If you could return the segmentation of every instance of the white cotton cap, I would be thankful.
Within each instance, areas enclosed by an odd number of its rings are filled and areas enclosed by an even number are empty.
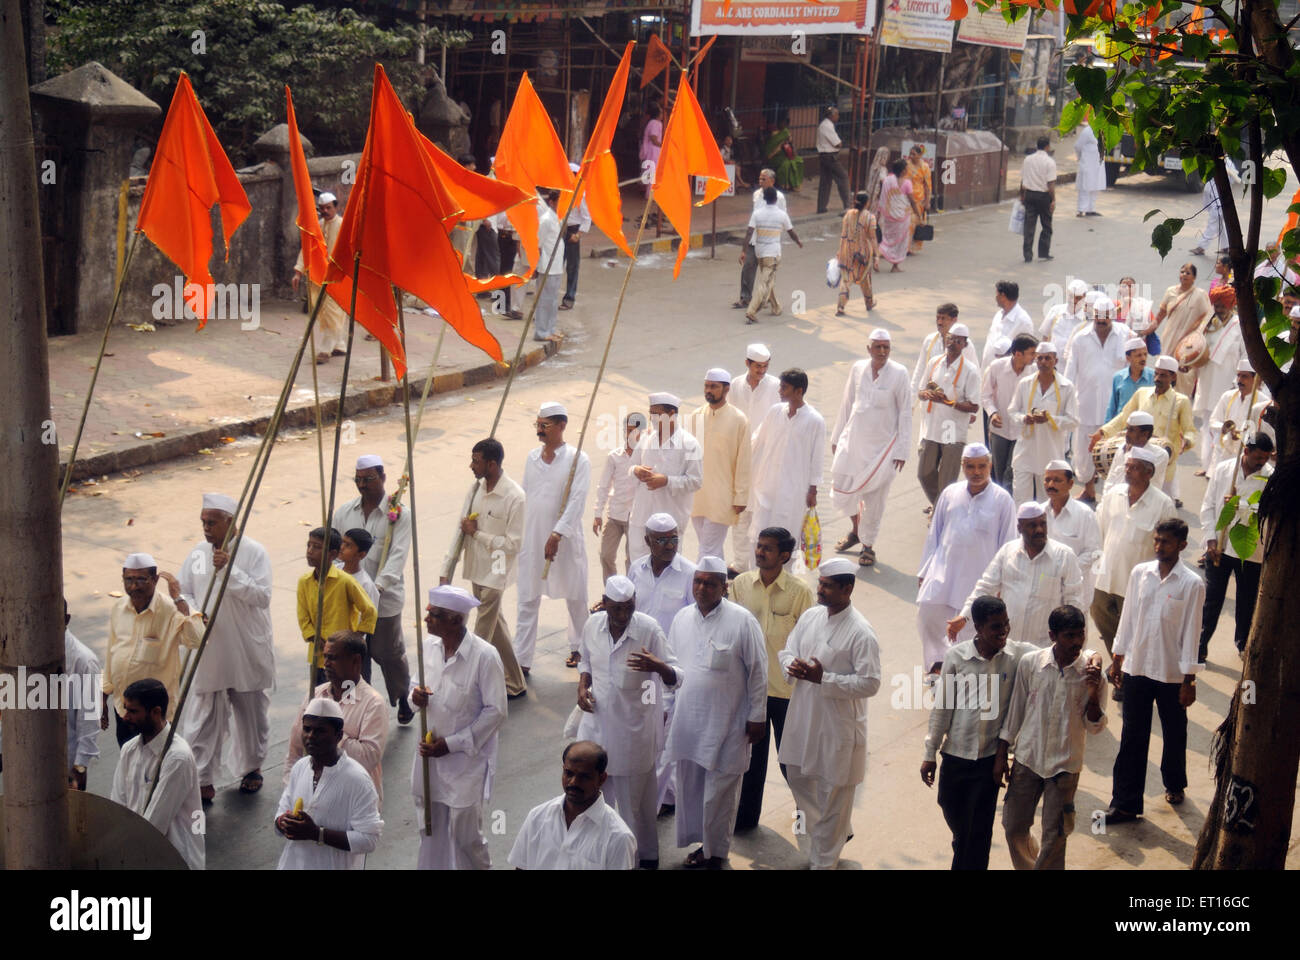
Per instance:
[[[697,572],[726,575],[727,571],[726,565],[724,560],[715,556],[704,556],[699,562],[696,568]]]
[[[1145,446],[1134,446],[1127,454],[1127,459],[1135,459],[1150,463],[1154,466],[1159,462],[1159,458],[1152,450]]]
[[[725,384],[730,384],[732,380],[730,373],[724,369],[719,367],[717,368],[710,368],[706,373],[704,378],[706,382],[713,382]]]
[[[1141,411],[1135,411],[1129,415],[1126,421],[1126,426],[1143,426],[1154,427],[1154,421],[1153,417],[1149,412]]]
[[[332,718],[340,720],[344,719],[340,704],[331,698],[327,697],[319,697],[312,699],[304,710],[304,716],[309,716],[321,718]]]
[[[1100,315],[1105,315],[1112,318],[1116,310],[1116,305],[1111,299],[1105,296],[1100,296],[1094,304],[1094,313]]]
[[[1053,471],[1057,471],[1072,472],[1072,467],[1068,462],[1062,459],[1055,459],[1048,462],[1044,468],[1044,472]]]
[[[680,408],[680,399],[673,394],[666,392],[658,392],[649,394],[648,402],[650,406],[660,405],[669,406],[676,408]]]
[[[1021,504],[1017,511],[1017,520],[1035,519],[1045,515],[1045,509],[1041,504],[1031,500]]]
[[[237,509],[237,503],[233,497],[219,493],[207,493],[202,495],[202,509],[221,511],[233,516]]]
[[[548,418],[560,416],[567,418],[567,411],[562,403],[551,401],[540,405],[537,416],[540,418]]]
[[[1079,278],[1075,278],[1068,283],[1067,288],[1067,292],[1074,296],[1086,296],[1088,289],[1086,282]]]
[[[1126,340],[1124,347],[1126,354],[1134,350],[1147,348],[1145,340],[1139,337],[1134,337]]]
[[[891,336],[889,332],[882,328],[874,328],[869,337],[869,341],[874,342],[878,341],[891,342]]]
[[[603,592],[605,597],[614,602],[625,602],[635,598],[635,586],[630,579],[622,575],[615,575],[608,578],[605,583]]]
[[[1172,356],[1162,355],[1155,361],[1155,369],[1162,370],[1178,373],[1178,363]]]
[[[766,345],[759,343],[754,343],[747,346],[746,355],[747,360],[758,362],[766,362],[770,361],[771,353]]]
[[[449,585],[442,585],[428,589],[428,602],[430,606],[446,609],[464,615],[470,610],[479,606],[481,602],[462,588]]]
[[[998,338],[994,345],[994,354],[999,357],[1006,355],[1010,351],[1012,344],[1012,340],[1008,337],[1003,337]]]
[[[146,553],[132,553],[127,556],[123,564],[123,568],[132,570],[153,568],[157,567],[157,563],[153,557]]]
[[[665,533],[676,530],[678,526],[674,517],[668,513],[660,512],[651,515],[645,522],[645,527],[648,531],[656,533]]]
[[[383,468],[383,462],[380,456],[372,454],[368,454],[357,457],[355,469],[359,470],[371,468]]]
[[[1101,291],[1095,290],[1089,290],[1085,295],[1085,304],[1090,307],[1093,307],[1104,295]]]
[[[1235,371],[1241,373],[1249,373],[1253,375],[1255,372],[1250,360],[1246,358],[1242,358],[1238,363]]]
[[[859,565],[852,561],[841,557],[836,557],[823,562],[817,569],[818,577],[829,577],[845,575],[856,576]]]
[[[969,329],[964,323],[956,323],[951,326],[948,332],[950,336],[959,336],[969,338]]]
[[[333,193],[326,191],[328,192],[322,192],[318,197],[318,203],[322,204],[338,202],[336,197]]]
[[[1037,344],[1035,351],[1037,355],[1044,355],[1046,354],[1057,355],[1057,349],[1054,343],[1048,339]]]
[[[975,459],[990,456],[990,452],[987,446],[978,442],[966,444],[963,449],[961,457],[963,460],[968,459]]]

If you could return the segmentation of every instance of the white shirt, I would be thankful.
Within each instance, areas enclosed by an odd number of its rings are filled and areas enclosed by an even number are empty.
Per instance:
[[[1196,371],[1196,387],[1193,402],[1193,413],[1204,415],[1213,409],[1225,390],[1234,389],[1237,363],[1247,357],[1238,317],[1234,313],[1220,329],[1211,331],[1207,328],[1205,336],[1209,350],[1209,361]]]
[[[444,738],[450,753],[429,759],[430,800],[455,808],[473,807],[489,798],[497,750],[498,732],[507,715],[504,669],[495,647],[467,630],[454,655],[445,660],[443,641],[433,635],[424,637],[425,685],[433,691],[427,709],[428,727],[435,739]],[[412,756],[412,793],[422,822],[423,798],[423,761],[417,749]],[[412,691],[419,681],[412,677]]]
[[[636,610],[654,619],[665,634],[670,630],[673,620],[681,609],[693,602],[693,581],[696,565],[681,554],[679,540],[679,549],[668,566],[656,578],[651,565],[651,556],[644,555],[631,563],[628,574],[636,590]]]
[[[1063,458],[1067,439],[1078,423],[1077,400],[1074,383],[1056,373],[1052,382],[1044,391],[1036,369],[1018,382],[1010,410],[1011,416],[1018,423],[1021,433],[1014,450],[1012,464],[1014,471],[1041,475],[1050,460]],[[1048,414],[1049,420],[1041,423],[1027,424],[1024,418],[1035,409]]]
[[[607,516],[608,520],[627,523],[636,489],[642,484],[629,473],[631,455],[624,445],[608,453],[596,491],[595,516],[599,518]]]
[[[645,466],[667,478],[666,485],[655,490],[638,480],[629,517],[629,528],[642,527],[651,515],[662,512],[670,514],[676,522],[680,534],[690,522],[692,503],[695,493],[703,485],[703,450],[699,441],[679,424],[667,442],[660,442],[653,427],[640,439],[629,460],[628,475],[638,466]]]
[[[159,758],[172,725],[167,722],[147,744],[139,734],[123,745],[114,776],[111,799],[145,818],[176,848],[191,870],[205,869],[204,820],[200,796],[197,768],[189,744],[179,734],[173,738],[159,774],[159,782],[146,810],[145,806]]]
[[[536,203],[538,218],[538,264],[534,265],[537,273],[542,273],[553,276],[564,272],[564,263],[563,248],[556,249],[553,257],[552,252],[560,235],[560,221],[556,212],[543,200],[539,199]]]
[[[835,123],[827,116],[819,123],[816,141],[816,149],[818,153],[838,153],[842,142],[835,129]]]
[[[530,809],[508,857],[508,862],[516,868],[526,870],[630,870],[636,867],[636,837],[615,810],[599,794],[593,804],[567,824],[564,811],[565,796],[561,795]]]
[[[1129,485],[1123,482],[1104,493],[1097,510],[1102,546],[1102,554],[1097,569],[1096,589],[1123,597],[1134,566],[1154,557],[1153,533],[1157,522],[1176,517],[1176,509],[1171,498],[1158,489],[1153,483],[1133,505],[1129,504]]]
[[[909,375],[901,363],[888,359],[877,375],[873,374],[871,358],[856,361],[850,372],[832,436],[836,448],[832,463],[832,475],[869,484],[884,471],[893,471],[892,460],[907,460],[910,444],[912,400]]]
[[[1049,500],[1042,501],[1046,514],[1049,539],[1065,544],[1074,552],[1085,577],[1091,572],[1101,553],[1101,538],[1097,515],[1094,510],[1072,497],[1068,497],[1058,515]]]
[[[1010,416],[1010,407],[1016,393],[1016,388],[1025,374],[1033,370],[1032,364],[1027,365],[1017,374],[1012,363],[1012,357],[1006,356],[994,360],[983,374],[981,389],[981,402],[985,413],[992,417],[995,413],[1001,416],[1002,426],[997,426],[990,420],[989,427],[991,434],[1013,441],[1020,439],[1021,425]]]
[[[1012,745],[1015,759],[1041,778],[1047,779],[1062,773],[1079,773],[1083,765],[1086,733],[1099,733],[1107,724],[1106,707],[1107,691],[1104,679],[1099,685],[1098,705],[1102,714],[1096,722],[1086,717],[1091,692],[1084,681],[1085,670],[1093,652],[1084,649],[1071,665],[1062,668],[1056,663],[1053,646],[1024,655],[1019,661],[1010,706],[998,738]]]
[[[518,596],[520,600],[532,600],[541,596],[562,597],[587,586],[587,560],[582,522],[590,481],[590,461],[585,453],[580,453],[568,500],[562,499],[576,449],[567,443],[556,449],[554,459],[548,464],[542,458],[542,446],[535,447],[528,453],[522,486],[526,497],[525,526],[523,541],[518,556]],[[542,579],[545,543],[552,532],[560,533],[562,539],[546,580]]]
[[[192,684],[193,693],[202,694],[232,689],[245,692],[265,690],[273,687],[275,676],[273,634],[270,610],[272,595],[272,565],[266,548],[245,536],[239,545],[219,613],[213,624]],[[212,612],[225,571],[213,568],[213,545],[204,542],[193,548],[177,573],[182,597],[192,611]],[[217,579],[210,596],[207,592],[214,573]],[[201,608],[206,597],[208,606]]]
[[[276,819],[293,809],[299,797],[304,801],[303,810],[319,828],[346,831],[350,849],[346,852],[310,839],[293,841],[287,839],[276,869],[335,869],[364,870],[365,855],[375,849],[383,829],[375,787],[364,766],[340,751],[336,764],[322,768],[320,779],[313,788],[313,762],[311,756],[304,756],[295,762],[277,807]]]
[[[389,523],[386,496],[366,518],[359,496],[335,511],[332,524],[341,534],[352,528],[365,528],[375,540],[362,565],[380,591],[380,601],[377,608],[379,618],[386,618],[403,613],[404,593],[404,571],[411,541],[411,522],[408,504],[404,503],[396,521]],[[390,528],[392,533],[388,554],[381,571],[379,566],[385,539]]]
[[[1043,341],[1050,341],[1056,346],[1058,359],[1062,365],[1065,361],[1067,348],[1070,337],[1088,321],[1084,309],[1084,301],[1080,299],[1076,310],[1071,310],[1067,303],[1057,304],[1047,311],[1038,330],[1038,340]]]
[[[753,464],[751,474],[751,507],[755,501],[763,506],[780,510],[783,505],[788,509],[797,504],[797,512],[802,514],[809,486],[821,485],[826,443],[826,424],[821,414],[808,403],[804,403],[791,418],[788,414],[788,403],[778,403],[771,407],[758,427],[753,444]]]
[[[914,397],[925,385],[925,373],[931,361],[945,354],[943,336],[937,329],[924,338],[917,360],[914,366],[911,381],[911,389]],[[961,356],[966,359],[966,363],[980,369],[979,357],[969,338]]]
[[[1023,333],[1032,335],[1036,332],[1032,319],[1026,310],[1017,302],[1008,310],[999,309],[993,318],[981,356],[981,366],[986,369],[996,357],[995,346],[999,339],[1004,337],[1011,340]]]
[[[1072,335],[1066,349],[1064,374],[1075,386],[1078,397],[1078,421],[1087,427],[1105,423],[1106,409],[1110,400],[1115,372],[1126,366],[1125,342],[1133,336],[1128,327],[1113,321],[1104,345],[1096,334],[1095,325],[1091,324]]]
[[[1070,548],[1049,538],[1043,549],[1032,559],[1028,556],[1022,537],[1003,545],[997,552],[966,600],[960,615],[969,619],[973,602],[977,597],[987,595],[1001,598],[1006,605],[1011,628],[1009,637],[1041,648],[1050,645],[1048,618],[1056,607],[1068,604],[1086,612],[1088,605],[1083,594],[1083,580],[1077,559]]]
[[[1271,394],[1266,386],[1260,383],[1257,391],[1251,390],[1243,397],[1238,389],[1234,386],[1220,395],[1209,418],[1208,429],[1213,439],[1214,464],[1226,458],[1235,458],[1239,451],[1239,441],[1224,437],[1223,430],[1225,423],[1231,421],[1239,434],[1251,416],[1248,410],[1253,394],[1256,406],[1262,401],[1266,403],[1271,399]]]
[[[1126,443],[1116,452],[1102,487],[1103,495],[1113,487],[1126,482],[1126,467],[1127,455],[1132,449],[1130,445]],[[1163,446],[1150,438],[1144,446],[1156,457],[1155,470],[1153,477],[1153,484],[1159,478],[1164,477],[1169,455]]]
[[[602,745],[608,753],[607,773],[612,776],[631,776],[655,770],[663,718],[663,680],[657,673],[634,671],[627,666],[628,657],[645,649],[676,670],[677,659],[662,630],[652,617],[637,610],[619,640],[614,640],[608,626],[608,615],[602,611],[591,615],[585,624],[579,644],[582,672],[590,674],[594,713],[582,713],[577,735],[578,740],[591,740]]]
[[[752,198],[753,202],[751,212],[755,211],[766,205],[763,188],[759,188],[754,190]],[[776,206],[782,211],[787,211],[787,206],[786,197],[783,191],[777,190],[777,195]]]
[[[833,615],[822,605],[813,606],[800,617],[779,656],[783,668],[787,668],[797,657],[806,661],[817,658],[824,670],[820,684],[795,678],[778,757],[782,764],[799,767],[801,774],[838,787],[861,783],[866,771],[867,699],[878,692],[881,680],[880,656],[876,637],[867,619],[851,605]]]
[[[78,702],[69,703],[67,713],[68,746],[67,751],[67,763],[70,768],[75,765],[85,766],[100,756],[97,741],[100,732],[99,719],[100,662],[94,653],[65,628],[65,673],[71,677],[77,677],[83,699],[74,697]]]
[[[1012,695],[1017,665],[1022,655],[1039,650],[1034,645],[1009,639],[1001,650],[988,660],[979,654],[972,639],[954,645],[945,652],[939,680],[935,688],[935,705],[930,715],[923,760],[934,762],[938,753],[972,761],[995,755],[1000,730]]]
[[[971,497],[965,479],[948,486],[941,492],[934,505],[931,525],[926,539],[919,575],[923,581],[916,601],[944,604],[957,610],[964,603],[970,591],[1002,545],[1016,538],[1016,507],[1011,495],[992,481],[975,497]]]
[[[1247,476],[1234,459],[1221,462],[1213,470],[1200,510],[1200,517],[1203,538],[1207,545],[1212,540],[1217,541],[1223,553],[1230,557],[1240,557],[1231,542],[1229,535],[1231,528],[1238,523],[1248,524],[1250,516],[1258,513],[1258,503],[1249,503],[1251,496],[1258,491],[1262,491],[1274,468],[1272,463],[1266,462],[1262,468]],[[1232,481],[1234,470],[1236,474],[1236,493],[1239,498],[1236,514],[1224,530],[1217,530],[1218,519],[1232,488]],[[1262,543],[1247,562],[1262,563]]]
[[[754,209],[747,225],[754,230],[752,241],[758,258],[779,258],[781,254],[781,238],[784,232],[793,230],[793,225],[787,213],[775,204],[769,204],[765,202],[763,207]]]
[[[1022,167],[1021,179],[1022,187],[1027,191],[1046,192],[1050,183],[1056,179],[1057,171],[1055,162],[1046,150],[1039,149],[1034,153],[1026,157]]]
[[[345,570],[342,562],[336,560],[335,565],[352,577],[367,595],[377,610],[380,597],[378,589],[369,575],[361,565],[355,572]]]
[[[667,640],[679,658],[682,674],[663,758],[669,761],[687,760],[714,772],[725,774],[744,774],[750,762],[750,745],[746,735],[746,722],[760,723],[766,720],[767,655],[761,629],[755,618],[746,609],[725,598],[705,617],[695,603],[677,613]]]
[[[1205,669],[1198,656],[1206,587],[1204,580],[1179,560],[1175,561],[1168,576],[1162,579],[1157,559],[1136,565],[1130,576],[1125,602],[1113,644],[1113,654],[1124,656],[1121,669],[1124,674],[1143,677],[1165,683],[1181,683],[1185,675],[1191,675]]]
[[[931,360],[922,376],[922,389],[930,382],[935,383],[948,399],[957,402],[980,404],[980,365],[968,361],[965,355],[959,356],[956,362],[949,364],[946,353]],[[964,444],[969,430],[972,413],[957,411],[955,406],[932,400],[921,400],[921,439],[943,444]]]
[[[486,490],[486,479],[477,479],[470,489],[457,516],[448,545],[448,554],[444,557],[442,576],[450,576],[453,558],[450,554],[460,536],[460,520],[476,512],[477,528],[473,536],[464,537],[462,575],[473,584],[499,590],[505,589],[514,577],[516,558],[523,542],[528,502],[523,489],[503,471],[492,491]]]
[[[779,379],[771,374],[764,374],[756,388],[749,386],[747,370],[735,375],[727,400],[748,417],[751,429],[751,441],[768,410],[774,405],[780,402],[779,393]]]

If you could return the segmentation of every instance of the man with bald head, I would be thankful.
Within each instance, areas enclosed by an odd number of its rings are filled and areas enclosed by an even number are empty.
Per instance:
[[[700,442],[702,449],[702,482],[692,501],[692,521],[699,545],[697,556],[723,556],[727,533],[748,506],[751,459],[751,428],[747,416],[728,401],[731,383],[731,374],[720,366],[706,371],[704,383],[705,404],[692,413],[690,421],[691,432]]]
[[[204,540],[192,550],[178,572],[181,594],[190,608],[207,613],[213,608],[232,553],[236,555],[218,617],[211,628],[208,643],[194,675],[186,710],[178,731],[190,743],[198,770],[203,800],[213,799],[228,727],[233,719],[234,733],[232,762],[241,776],[240,792],[257,793],[264,781],[260,770],[269,748],[269,692],[275,681],[273,634],[270,611],[272,592],[272,567],[268,552],[261,544],[232,530],[237,501],[224,493],[203,494],[200,518]]]

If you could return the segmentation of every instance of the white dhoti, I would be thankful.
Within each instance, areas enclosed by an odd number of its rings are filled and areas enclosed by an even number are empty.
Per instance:
[[[319,353],[331,353],[335,350],[345,350],[347,343],[347,312],[327,295],[319,311],[314,329],[315,350]],[[314,308],[321,291],[320,287],[307,282],[309,310]]]
[[[753,567],[754,559],[754,544],[751,534],[751,527],[754,513],[750,508],[746,507],[745,511],[738,516],[737,523],[733,526],[731,535],[733,556],[732,564],[738,572],[745,572]]]
[[[675,782],[677,763],[667,759],[663,749],[674,713],[675,697],[673,691],[665,691],[664,700],[666,714],[663,728],[657,747],[658,752],[656,764],[657,804],[675,804],[676,797]]]
[[[1081,484],[1086,484],[1095,480],[1095,465],[1089,445],[1089,438],[1101,428],[1100,424],[1081,424],[1074,431],[1072,441],[1072,451],[1074,470],[1077,481]],[[1022,502],[1017,498],[1016,503]]]
[[[1020,505],[1031,500],[1037,502],[1046,499],[1046,494],[1043,484],[1044,477],[1042,473],[1032,473],[1020,467],[1016,467],[1013,476],[1013,498],[1016,504]]]
[[[699,545],[698,559],[708,556],[714,556],[724,560],[725,541],[728,529],[727,525],[712,521],[702,516],[692,517],[692,522]]]
[[[481,805],[454,808],[434,801],[431,806],[432,835],[427,835],[422,828],[419,834],[418,870],[487,870],[491,866],[489,848],[481,828]],[[417,822],[423,822],[423,809],[417,799]]]
[[[658,789],[656,770],[652,768],[642,773],[628,776],[608,776],[602,790],[605,800],[612,805],[635,835],[637,843],[637,860],[659,860],[659,850],[657,829]]]
[[[942,663],[945,653],[951,645],[947,636],[947,622],[961,613],[959,609],[944,603],[920,602],[917,606],[917,629],[922,643],[923,669],[928,672],[935,663]],[[961,642],[974,636],[973,623],[969,621],[958,635],[957,642]]]
[[[531,669],[536,645],[541,597],[528,600],[519,600],[517,610],[517,625],[513,643],[517,660],[521,668]],[[570,651],[577,651],[583,626],[588,615],[585,590],[581,595],[572,595],[564,598],[569,620],[568,637]]]
[[[1086,189],[1077,189],[1077,210],[1082,213],[1095,212],[1095,200],[1098,191]]]
[[[878,534],[890,488],[898,472],[893,466],[894,450],[899,441],[896,434],[885,443],[876,443],[871,450],[857,449],[858,443],[842,443],[838,446],[832,465],[832,507],[835,515],[852,517],[859,514],[858,537],[863,545],[872,547]]]
[[[231,757],[234,775],[239,776],[260,769],[265,760],[269,745],[269,717],[270,697],[267,691],[242,691],[228,690],[193,695],[189,700],[178,732],[192,747],[201,786],[214,785],[222,772],[221,763],[228,727],[233,716],[234,726]]]
[[[834,869],[851,829],[851,820],[856,785],[834,786],[818,778],[803,775],[799,766],[788,766],[787,771],[790,788],[795,800],[797,813],[802,814],[802,824],[795,830],[800,851],[808,853],[812,869]]]
[[[728,857],[740,796],[743,774],[723,774],[708,770],[688,760],[679,760],[677,764],[677,799],[675,816],[677,846],[682,847],[698,842],[703,844],[703,857],[708,858],[724,858]]]

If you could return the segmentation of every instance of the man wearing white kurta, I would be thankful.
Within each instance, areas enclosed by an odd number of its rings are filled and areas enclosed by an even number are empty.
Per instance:
[[[1044,474],[1044,485],[1047,497],[1042,503],[1047,521],[1047,532],[1050,539],[1064,544],[1073,551],[1080,567],[1084,602],[1079,608],[1086,611],[1091,601],[1095,581],[1094,566],[1101,553],[1100,530],[1095,511],[1071,496],[1074,480],[1073,470],[1065,459],[1048,462]]]
[[[778,760],[787,766],[788,779],[804,829],[795,831],[802,849],[806,837],[812,869],[834,869],[849,832],[855,789],[864,779],[866,767],[867,699],[879,691],[881,675],[878,641],[867,619],[852,606],[851,596],[856,577],[855,565],[845,558],[833,558],[819,566],[818,605],[803,613],[780,654],[781,664],[794,683]]]
[[[364,869],[365,855],[375,849],[382,832],[376,788],[363,766],[338,748],[344,725],[341,706],[330,698],[316,698],[308,704],[301,719],[306,754],[294,764],[278,804],[275,822],[276,832],[287,839],[277,869]]]
[[[1045,340],[1036,347],[1036,372],[1026,376],[1017,384],[1009,413],[1021,431],[1013,452],[1013,497],[1017,504],[1038,500],[1044,495],[1042,477],[1046,463],[1064,456],[1067,439],[1078,422],[1077,399],[1074,383],[1056,373],[1057,356],[1055,344]]]
[[[771,407],[757,429],[753,449],[752,491],[755,501],[754,532],[773,526],[785,527],[799,539],[806,511],[816,507],[818,485],[822,482],[826,431],[826,424],[821,414],[803,399],[809,385],[805,371],[793,367],[780,376],[780,396],[782,403]]]
[[[560,194],[558,190],[548,189],[541,191],[541,199],[536,206],[538,217],[538,263],[533,265],[536,271],[535,292],[537,299],[534,315],[533,339],[537,341],[562,339],[556,329],[559,302],[564,282],[564,250],[560,242],[561,224],[556,211]]]
[[[1098,140],[1089,123],[1086,122],[1080,125],[1074,144],[1074,150],[1078,164],[1076,184],[1078,216],[1102,216],[1095,208],[1096,194],[1106,189],[1106,170],[1099,151]]]
[[[937,306],[935,320],[936,330],[924,338],[912,372],[910,386],[914,397],[923,387],[925,382],[924,377],[931,362],[944,355],[946,344],[946,334],[957,321],[959,308],[954,303],[944,303]],[[962,354],[969,365],[980,368],[979,357],[973,345],[968,340]]]
[[[1133,336],[1127,326],[1113,321],[1116,306],[1107,298],[1096,300],[1092,325],[1076,331],[1066,346],[1064,376],[1074,385],[1077,396],[1078,419],[1073,440],[1074,472],[1084,487],[1084,500],[1095,500],[1095,466],[1089,449],[1089,438],[1105,421],[1105,414],[1112,390],[1114,373],[1126,366],[1126,342]]]
[[[1021,425],[1012,418],[1010,410],[1019,383],[1034,359],[1038,342],[1029,334],[1020,334],[1011,342],[1009,355],[997,358],[983,374],[981,382],[981,404],[989,422],[989,446],[992,457],[994,481],[1011,493],[1014,483],[1014,473],[1012,462],[1016,443],[1021,434]]]
[[[945,488],[936,502],[918,576],[917,624],[922,646],[923,668],[937,674],[948,645],[947,624],[955,616],[999,547],[1015,538],[1015,505],[1009,493],[991,482],[991,456],[984,444],[975,443],[965,446],[961,462],[964,479]],[[974,634],[969,624],[957,637],[962,642]]]
[[[498,731],[507,715],[504,669],[494,647],[465,628],[468,612],[479,604],[469,593],[455,586],[430,588],[426,622],[430,635],[425,638],[425,687],[413,687],[411,697],[416,708],[428,707],[426,723],[433,742],[422,741],[413,757],[411,781],[420,834],[418,869],[489,869],[491,864],[487,843],[482,833],[482,808],[490,796],[498,746]],[[424,829],[424,757],[427,761],[432,830],[429,836]]]
[[[240,539],[218,618],[212,624],[204,654],[195,672],[187,708],[179,731],[191,745],[199,773],[201,792],[210,800],[220,765],[228,726],[233,716],[234,732],[232,759],[235,771],[242,776],[241,792],[256,792],[262,785],[261,769],[269,746],[269,692],[275,681],[273,637],[270,610],[272,594],[272,564],[263,545],[245,536]],[[206,599],[205,613],[212,609],[231,553],[236,550],[234,534],[224,543],[238,505],[227,494],[203,494],[200,519],[206,541],[193,549],[177,574],[183,596],[191,609],[198,610]]]
[[[1004,337],[1011,340],[1021,333],[1034,334],[1035,330],[1032,319],[1026,310],[1018,303],[1020,290],[1018,284],[1010,281],[998,281],[995,286],[995,302],[999,309],[992,319],[989,331],[980,359],[980,369],[987,369],[997,355],[994,348],[998,341]]]
[[[1231,389],[1239,362],[1246,358],[1244,342],[1235,308],[1236,298],[1234,288],[1229,286],[1216,288],[1209,296],[1217,314],[1203,331],[1209,352],[1208,360],[1196,370],[1196,384],[1192,405],[1194,423],[1201,432],[1199,455],[1202,473],[1208,472],[1214,464],[1215,431],[1206,428],[1212,412],[1225,391]]]
[[[754,502],[752,490],[753,466],[752,444],[758,428],[770,407],[780,402],[778,378],[767,372],[770,362],[770,350],[761,343],[748,344],[746,352],[746,372],[733,377],[731,390],[728,397],[730,403],[748,418],[751,437],[751,494],[745,510],[739,515],[732,531],[733,567],[740,572],[748,570],[752,564],[753,542],[751,527],[754,510]]]
[[[85,791],[87,770],[90,761],[99,757],[97,742],[100,731],[97,703],[91,698],[89,710],[80,704],[70,704],[67,713],[67,758],[69,785]],[[68,676],[78,678],[83,690],[94,691],[85,695],[89,698],[98,697],[98,683],[101,672],[100,662],[93,652],[66,628],[66,624],[70,621],[65,602],[65,672]]]
[[[897,474],[904,468],[910,442],[912,397],[908,373],[902,364],[889,359],[892,345],[889,332],[877,327],[869,337],[870,357],[856,362],[850,372],[832,436],[832,504],[837,515],[852,516],[852,529],[843,549],[860,542],[863,546],[859,561],[864,566],[875,562],[874,543],[878,536],[889,491]]]
[[[604,589],[604,609],[588,618],[580,645],[582,669],[578,689],[578,706],[584,711],[578,729],[578,739],[594,741],[604,747],[609,757],[603,793],[636,836],[637,860],[643,868],[658,867],[657,796],[656,762],[661,744],[663,691],[679,683],[675,654],[655,619],[636,610],[636,590],[631,580],[617,575],[608,579]]]
[[[692,505],[692,521],[699,545],[698,556],[724,556],[727,533],[747,507],[752,459],[751,444],[752,431],[747,416],[728,402],[731,374],[723,368],[712,368],[705,374],[704,393],[706,404],[693,411],[690,427],[702,447],[702,485],[695,494]]]
[[[702,845],[687,858],[686,866],[720,869],[729,852],[744,773],[749,765],[751,744],[762,736],[766,718],[767,655],[760,625],[746,609],[724,598],[727,570],[721,558],[707,557],[701,561],[694,579],[695,604],[678,612],[667,640],[679,659],[681,687],[665,750],[665,758],[676,763],[676,843],[680,847],[699,841]]]
[[[1218,399],[1210,415],[1205,435],[1211,438],[1211,460],[1206,472],[1212,474],[1215,467],[1224,459],[1236,459],[1242,439],[1243,429],[1249,423],[1252,400],[1255,404],[1272,398],[1268,389],[1256,376],[1249,360],[1244,358],[1238,361],[1235,386],[1223,393]],[[1244,433],[1253,434],[1248,427]]]
[[[319,334],[316,343],[318,364],[327,362],[332,355],[342,356],[347,342],[347,311],[327,294],[317,316],[316,330]],[[327,251],[332,251],[343,226],[343,217],[337,213],[337,199],[333,193],[323,191],[317,199],[322,217],[318,221]],[[309,310],[314,309],[317,299],[321,294],[321,288],[306,278],[301,248],[294,269],[292,284],[293,292],[297,294],[299,285],[305,277]]]
[[[1038,329],[1038,340],[1049,341],[1056,345],[1059,358],[1064,359],[1069,338],[1079,329],[1088,322],[1084,304],[1089,291],[1086,282],[1076,277],[1067,283],[1065,302],[1056,304],[1046,311],[1043,322]]]
[[[960,458],[974,414],[978,413],[980,400],[980,372],[978,364],[971,363],[964,354],[970,336],[966,325],[958,323],[951,326],[946,335],[945,352],[930,362],[922,375],[922,385],[916,394],[921,402],[921,440],[918,461],[918,480],[931,506],[945,487],[956,479],[960,471]]]
[[[1031,501],[1021,505],[1017,512],[1018,539],[1004,544],[997,552],[969,595],[960,613],[948,626],[949,638],[953,639],[970,619],[973,601],[980,596],[996,596],[1005,602],[1010,622],[1009,638],[1042,648],[1048,646],[1048,617],[1053,609],[1066,604],[1083,609],[1084,597],[1078,561],[1070,547],[1048,538],[1046,512],[1040,503]]]
[[[649,396],[650,426],[634,450],[629,462],[629,474],[639,480],[629,517],[628,537],[629,551],[634,562],[649,551],[645,541],[645,523],[653,513],[667,513],[674,517],[679,531],[684,531],[690,520],[692,501],[703,482],[703,450],[698,440],[677,422],[680,400],[672,393],[660,392]]]
[[[518,662],[526,675],[532,667],[537,635],[541,596],[564,598],[568,614],[569,666],[576,666],[578,642],[587,614],[587,559],[582,523],[590,481],[590,463],[586,454],[563,442],[568,413],[562,404],[549,402],[541,404],[536,423],[537,435],[543,444],[528,453],[522,486],[526,497],[525,530],[518,556],[518,614],[514,645]],[[578,458],[567,500],[563,497],[575,454]],[[547,559],[552,560],[547,577],[542,576]]]
[[[1156,477],[1163,477],[1169,457],[1167,450],[1161,444],[1153,442],[1154,430],[1154,417],[1145,411],[1137,410],[1128,415],[1125,430],[1125,443],[1115,454],[1101,491],[1103,495],[1114,486],[1126,482],[1125,473],[1125,466],[1128,453],[1136,447],[1144,447],[1155,456]]]

